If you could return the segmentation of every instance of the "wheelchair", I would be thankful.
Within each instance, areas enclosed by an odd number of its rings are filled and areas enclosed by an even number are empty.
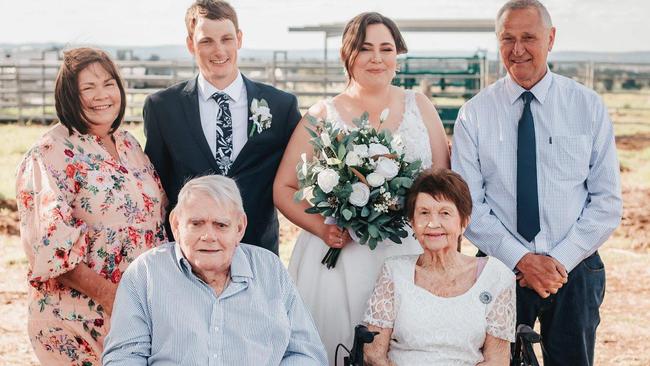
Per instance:
[[[510,366],[539,366],[533,347],[533,344],[541,342],[541,336],[533,330],[530,326],[521,323],[516,329],[515,343],[510,363]],[[363,351],[364,344],[372,343],[377,332],[372,332],[368,330],[366,326],[360,324],[355,327],[353,345],[350,350],[342,344],[337,345],[335,355],[336,363],[338,360],[338,353],[340,347],[349,353],[344,358],[343,366],[364,366]]]
[[[360,324],[355,327],[354,332],[353,345],[351,349],[347,349],[344,344],[338,344],[335,351],[335,365],[337,365],[339,348],[343,348],[348,354],[348,356],[344,356],[343,366],[364,366],[363,348],[365,344],[372,343],[376,334],[380,334],[377,332],[372,332],[364,325]]]
[[[540,335],[533,330],[530,326],[521,323],[517,328],[514,347],[510,366],[539,366],[539,364],[532,345],[541,341]]]

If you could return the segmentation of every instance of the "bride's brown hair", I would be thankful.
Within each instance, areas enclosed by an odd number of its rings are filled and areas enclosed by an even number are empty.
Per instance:
[[[348,22],[344,29],[342,37],[342,44],[340,52],[341,59],[343,60],[345,69],[350,78],[354,78],[351,72],[352,65],[353,65],[360,50],[364,43],[366,36],[366,30],[369,25],[376,24],[382,24],[387,27],[391,34],[395,43],[397,54],[407,53],[408,51],[406,44],[395,22],[377,12],[365,12],[356,16]]]

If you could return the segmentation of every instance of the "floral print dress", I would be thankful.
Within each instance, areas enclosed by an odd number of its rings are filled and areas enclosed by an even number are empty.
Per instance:
[[[18,169],[16,188],[22,243],[29,262],[29,308],[28,333],[36,354],[43,365],[100,365],[104,337],[108,333],[109,319],[102,306],[91,298],[58,282],[55,278],[80,265],[87,265],[108,281],[118,283],[127,266],[141,253],[166,241],[163,227],[166,199],[162,187],[152,165],[133,136],[126,131],[118,130],[113,134],[120,160],[112,157],[104,147],[98,137],[90,134],[69,133],[65,126],[58,124],[44,134],[37,144],[28,151]]]

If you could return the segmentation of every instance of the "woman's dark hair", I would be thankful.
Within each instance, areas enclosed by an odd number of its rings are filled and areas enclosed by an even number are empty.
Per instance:
[[[392,20],[376,12],[365,12],[356,16],[348,22],[344,29],[342,37],[342,44],[340,52],[341,59],[343,60],[345,69],[352,80],[353,76],[351,70],[357,56],[365,41],[366,35],[366,30],[369,25],[376,24],[382,24],[387,27],[391,34],[395,43],[397,54],[407,53],[408,51],[406,44],[402,37],[398,27]]]
[[[416,201],[418,194],[423,193],[428,194],[438,200],[443,199],[453,202],[459,213],[462,226],[466,226],[469,222],[470,217],[472,210],[472,201],[470,191],[468,185],[460,175],[448,169],[441,169],[435,170],[429,169],[422,172],[415,181],[411,187],[407,196],[405,209],[408,219],[413,220]]]
[[[90,65],[96,63],[100,65],[115,80],[120,92],[121,101],[119,114],[111,126],[110,133],[114,132],[120,125],[125,114],[126,102],[125,90],[117,68],[110,58],[104,51],[97,49],[96,48],[75,48],[64,52],[63,62],[59,70],[55,83],[55,106],[58,118],[61,124],[67,127],[71,135],[75,131],[84,134],[89,132],[89,121],[83,110],[80,94],[78,79],[80,72]]]

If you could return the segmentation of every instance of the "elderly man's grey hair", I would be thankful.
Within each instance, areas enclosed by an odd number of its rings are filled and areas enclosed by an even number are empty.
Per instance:
[[[230,206],[240,213],[244,213],[244,209],[240,192],[234,180],[225,176],[217,175],[207,175],[201,177],[195,178],[188,181],[182,188],[179,193],[177,207],[182,207],[191,195],[201,192],[208,195],[222,207]]]
[[[502,25],[502,17],[507,11],[512,10],[523,9],[531,7],[536,8],[542,20],[544,25],[549,29],[553,27],[551,17],[548,11],[544,5],[540,1],[536,0],[511,0],[504,4],[497,13],[496,20],[495,30],[498,34]]]

